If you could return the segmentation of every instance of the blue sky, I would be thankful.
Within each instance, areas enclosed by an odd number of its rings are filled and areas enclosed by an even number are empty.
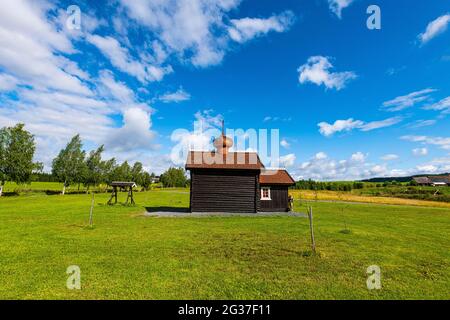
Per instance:
[[[280,129],[281,140],[281,162],[295,177],[328,180],[360,179],[376,176],[397,176],[419,173],[450,172],[450,137],[449,133],[450,95],[450,2],[438,0],[423,1],[305,0],[270,1],[206,0],[137,1],[123,0],[98,2],[88,1],[6,1],[0,14],[0,126],[22,122],[35,134],[38,145],[37,160],[43,161],[49,170],[52,158],[73,134],[80,133],[87,150],[105,144],[108,156],[122,160],[142,161],[147,169],[158,173],[172,165],[170,154],[176,142],[170,138],[175,129],[192,130],[193,122],[200,119],[215,126],[223,117],[228,128]],[[368,5],[377,4],[381,11],[381,30],[369,30],[366,25]],[[69,28],[67,22],[76,22],[66,10],[70,5],[77,5],[81,11],[80,29]],[[188,134],[181,140],[198,139],[209,142],[209,138]]]

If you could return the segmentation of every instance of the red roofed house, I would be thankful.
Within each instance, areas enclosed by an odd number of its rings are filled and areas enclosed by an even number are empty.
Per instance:
[[[255,213],[260,211],[279,212],[288,211],[289,206],[288,195],[288,187],[296,184],[286,170],[266,170],[257,153],[251,152],[229,152],[234,142],[223,134],[213,141],[217,151],[210,152],[194,151],[189,152],[185,169],[190,171],[191,182],[190,195],[190,212],[220,212]]]

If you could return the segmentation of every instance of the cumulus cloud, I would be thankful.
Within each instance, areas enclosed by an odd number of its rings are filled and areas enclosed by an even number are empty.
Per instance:
[[[132,90],[123,83],[114,82],[111,72],[100,72],[100,79],[93,79],[89,73],[81,69],[76,61],[71,59],[71,54],[78,53],[72,43],[75,37],[59,27],[61,16],[56,17],[51,14],[52,3],[45,1],[28,1],[19,0],[5,2],[0,13],[0,69],[7,71],[0,76],[0,90],[14,91],[15,100],[4,95],[0,112],[0,126],[10,126],[19,122],[26,123],[26,129],[35,135],[37,144],[36,160],[43,162],[47,171],[50,167],[51,160],[73,135],[79,133],[88,147],[106,143],[118,128],[112,116],[119,116],[131,108],[139,108],[149,114],[153,111],[149,106],[137,100]],[[116,153],[116,156],[125,156],[125,153]],[[135,125],[131,122],[126,128]],[[129,119],[128,115],[123,119]]]
[[[168,92],[163,95],[159,98],[159,100],[165,103],[179,103],[181,102],[190,100],[191,96],[191,95],[182,88],[180,88],[175,92]]]
[[[329,5],[330,9],[334,13],[340,18],[342,17],[342,10],[351,5],[354,0],[328,0]]]
[[[187,153],[192,150],[199,151],[207,151],[214,150],[212,143],[212,138],[217,136],[222,132],[217,128],[221,127],[223,116],[219,114],[214,114],[212,110],[206,110],[202,111],[195,112],[194,130],[190,131],[185,129],[179,129],[174,131],[171,136],[171,141],[175,144],[171,152],[171,160],[174,165],[184,165],[187,158]]]
[[[283,148],[288,149],[290,148],[290,144],[286,139],[282,139],[280,142],[280,144]]]
[[[140,108],[129,108],[123,112],[123,126],[113,131],[110,137],[107,138],[106,147],[112,150],[120,152],[127,152],[142,149],[151,149],[155,147],[153,140],[156,134],[150,130],[152,125],[150,113],[145,111]]]
[[[355,180],[364,179],[376,176],[384,176],[394,174],[393,170],[389,170],[386,165],[375,164],[367,162],[367,155],[361,152],[357,152],[351,155],[350,158],[341,160],[333,159],[327,156],[324,152],[320,152],[309,160],[301,164],[295,171],[296,176],[301,179],[328,180],[337,180],[341,181],[348,180]],[[403,172],[398,172],[396,173],[400,174]]]
[[[169,66],[165,67],[161,67],[148,64],[132,57],[128,49],[120,44],[116,39],[108,36],[104,37],[97,35],[88,35],[86,40],[95,46],[110,60],[111,64],[120,70],[135,77],[141,82],[154,81],[160,81],[165,75],[170,73],[174,70]]]
[[[303,65],[298,68],[299,76],[299,82],[302,84],[309,82],[313,83],[319,86],[324,85],[328,89],[333,89],[340,90],[344,88],[347,84],[350,81],[357,78],[357,75],[353,72],[345,71],[347,72],[332,72],[333,66],[328,57],[320,56],[313,56],[308,59],[306,64]]]
[[[159,42],[163,50],[169,55],[174,55],[199,67],[204,67],[220,64],[229,47],[229,41],[244,42],[261,35],[266,34],[270,31],[282,32],[288,29],[289,15],[286,13],[264,19],[247,18],[241,19],[230,19],[228,14],[240,5],[240,0],[207,1],[201,0],[183,0],[163,1],[145,0],[141,1],[129,0],[119,0],[127,16],[124,20],[130,19],[137,22],[144,30],[149,31]]]
[[[318,124],[320,133],[325,136],[331,136],[337,132],[348,131],[350,131],[356,128],[360,128],[364,123],[362,121],[358,120],[354,120],[353,118],[350,118],[346,120],[337,120],[332,124],[330,124],[326,122],[322,122]]]
[[[389,161],[398,160],[399,158],[399,156],[395,154],[387,154],[383,156],[382,155],[381,160],[385,161]]]
[[[363,131],[369,131],[377,129],[394,125],[402,121],[402,117],[394,117],[383,120],[368,122],[366,123],[360,120],[355,120],[352,118],[345,120],[338,120],[331,124],[326,122],[322,122],[318,124],[320,133],[325,136],[328,137],[338,132],[348,132],[354,129],[357,129]]]
[[[428,24],[425,31],[418,36],[418,37],[422,44],[424,44],[446,31],[450,22],[450,13],[439,17]]]
[[[292,24],[294,20],[294,14],[290,11],[286,11],[281,14],[272,16],[264,19],[260,18],[252,18],[230,19],[231,25],[228,30],[230,38],[235,41],[241,43],[248,41],[254,38],[259,36],[264,35],[272,31],[277,32],[284,32],[289,29]]]
[[[76,75],[83,73],[75,63],[71,64],[71,68],[67,68],[67,59],[60,54],[73,54],[75,50],[66,34],[59,32],[55,25],[47,20],[47,11],[50,4],[46,1],[34,2],[22,0],[3,2],[0,12],[0,68],[7,70],[10,75],[19,79],[27,85],[38,89],[47,88],[88,95],[93,93]]]
[[[397,97],[394,99],[387,101],[383,103],[383,108],[390,112],[399,111],[412,107],[421,102],[428,101],[430,98],[430,94],[437,90],[430,88],[414,92],[407,95]]]
[[[288,168],[294,166],[296,158],[295,154],[287,154],[289,155],[281,156],[279,160],[280,165],[286,168]]]
[[[416,156],[424,156],[428,155],[428,149],[426,148],[416,148],[412,150],[413,155]]]

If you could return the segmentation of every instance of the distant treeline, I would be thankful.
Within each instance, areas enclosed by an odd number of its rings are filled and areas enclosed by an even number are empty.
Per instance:
[[[360,189],[364,188],[364,182],[321,182],[310,180],[301,180],[297,181],[294,187],[295,189],[306,190],[318,190],[341,191],[350,191],[354,189]]]
[[[440,174],[434,174],[422,175],[418,175],[403,177],[381,177],[363,180],[362,181],[362,182],[366,182],[379,183],[396,181],[397,182],[409,182],[413,180],[413,178],[417,177],[430,176],[439,176],[450,175],[450,173],[442,173]]]
[[[379,188],[393,186],[398,186],[406,183],[405,182],[397,181],[386,181],[382,183],[365,182],[361,181],[347,182],[322,182],[311,180],[301,180],[296,182],[294,189],[305,190],[318,190],[341,191],[351,191],[355,189],[374,188],[374,187]],[[406,184],[410,185],[414,185],[414,181],[410,181]]]
[[[66,187],[73,185],[83,185],[88,191],[90,187],[108,184],[114,181],[132,181],[143,188],[148,189],[155,179],[155,174],[144,171],[143,163],[137,162],[131,165],[127,161],[117,163],[115,158],[104,160],[102,156],[104,151],[103,145],[96,149],[89,152],[83,150],[82,142],[79,135],[74,136],[52,161],[52,172],[48,173],[43,173],[43,164],[33,161],[36,145],[34,136],[24,128],[24,124],[17,124],[16,126],[0,128],[0,186],[4,186],[6,182],[14,182],[20,185],[32,182],[59,182],[64,184],[62,192],[64,195]],[[161,184],[166,187],[185,187],[188,181],[182,168],[170,168],[161,177]]]

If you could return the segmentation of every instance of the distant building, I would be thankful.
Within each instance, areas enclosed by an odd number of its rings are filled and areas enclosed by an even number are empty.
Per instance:
[[[432,176],[414,177],[413,179],[418,185],[427,186],[449,186],[450,184],[450,175],[446,176]]]
[[[160,176],[153,176],[155,177],[151,177],[151,183],[159,183],[160,181]]]
[[[255,213],[261,211],[281,212],[289,210],[288,188],[296,183],[286,170],[266,170],[257,153],[251,152],[230,152],[229,148],[233,146],[233,141],[222,132],[221,136],[213,141],[217,151],[193,151],[189,152],[185,169],[190,171],[190,212],[234,212]]]

